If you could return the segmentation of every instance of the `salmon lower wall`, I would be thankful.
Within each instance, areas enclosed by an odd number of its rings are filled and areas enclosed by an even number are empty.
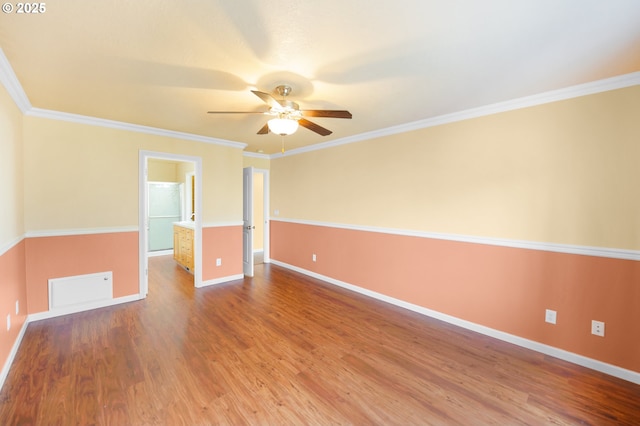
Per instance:
[[[120,232],[27,238],[25,251],[26,259],[26,275],[28,302],[28,313],[33,314],[48,311],[48,279],[109,271],[113,272],[113,298],[139,294],[139,277],[138,232],[133,232]]]
[[[238,275],[243,273],[242,256],[242,226],[217,226],[215,227],[203,227],[202,232],[203,237],[202,248],[202,260],[203,264],[202,271],[202,276],[203,282],[215,280]],[[221,259],[221,265],[216,267],[216,259]]]
[[[25,271],[25,242],[22,240],[7,250],[4,254],[0,255],[0,318],[2,319],[0,329],[0,367],[6,365],[13,347],[17,341],[18,337],[27,317],[27,293]],[[11,326],[10,331],[6,329],[5,320],[8,314],[11,316]],[[15,303],[17,300],[19,304],[19,312],[16,316]],[[2,384],[2,377],[0,377],[0,387]],[[2,368],[3,373],[9,371]]]
[[[454,241],[270,220],[271,259],[387,296],[464,320],[636,372],[640,372],[640,281],[640,265],[639,261]],[[605,338],[590,334],[592,320],[604,321],[606,325]],[[557,310],[557,325],[545,323],[545,309]],[[311,261],[314,253],[317,261]]]
[[[106,271],[113,271],[113,297],[117,298],[139,294],[139,232],[109,232],[78,235],[31,237],[25,239],[26,290],[27,298],[25,302],[29,315],[48,311],[48,279],[87,274]],[[202,257],[203,261],[203,282],[242,274],[242,226],[237,226],[203,227]],[[222,259],[222,266],[216,267],[216,258]]]

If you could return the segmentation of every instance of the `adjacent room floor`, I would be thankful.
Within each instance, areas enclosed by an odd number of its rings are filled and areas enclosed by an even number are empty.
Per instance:
[[[168,256],[150,257],[150,291],[146,300],[30,323],[0,397],[0,425],[36,424],[169,425],[246,424],[399,424],[476,425],[561,424],[627,425],[640,424],[640,386],[416,314],[269,264],[256,265],[256,277],[196,290],[191,277]]]

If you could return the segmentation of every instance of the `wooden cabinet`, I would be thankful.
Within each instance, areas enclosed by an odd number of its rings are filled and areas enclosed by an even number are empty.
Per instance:
[[[174,259],[181,265],[193,273],[194,265],[194,230],[189,228],[177,225],[174,225]]]

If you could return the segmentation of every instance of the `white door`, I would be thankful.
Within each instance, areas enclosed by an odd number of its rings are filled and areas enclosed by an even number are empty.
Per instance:
[[[245,276],[253,277],[254,273],[253,252],[253,231],[255,228],[253,221],[253,167],[248,167],[243,169],[243,272]]]

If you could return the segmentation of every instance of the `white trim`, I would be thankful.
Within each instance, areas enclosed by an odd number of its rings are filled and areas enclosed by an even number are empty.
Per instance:
[[[227,222],[211,222],[205,223],[201,226],[204,228],[228,227],[239,226],[243,226],[243,222],[241,221],[231,221]]]
[[[2,256],[19,244],[25,238],[24,234],[23,236],[17,237],[10,241],[2,245],[0,245],[0,257]]]
[[[149,251],[147,252],[147,256],[150,257],[155,257],[168,255],[172,255],[174,254],[174,250],[172,249],[166,249],[168,250]]]
[[[105,119],[38,108],[31,108],[24,114],[28,116],[69,122],[88,125],[135,132],[199,142],[207,143],[240,149],[246,148],[247,144],[243,143],[193,134],[128,123]]]
[[[2,369],[0,372],[0,392],[7,377],[14,360],[27,328],[29,322],[27,317],[25,320],[8,356]]]
[[[109,128],[181,139],[218,145],[241,149],[245,149],[248,144],[240,142],[169,130],[111,120],[57,111],[38,108],[34,108],[31,104],[10,63],[0,47],[0,82],[6,89],[22,113],[28,116],[42,118],[71,122],[75,123]]]
[[[240,280],[244,279],[244,275],[242,274],[237,274],[229,276],[214,279],[205,281],[196,287],[200,288],[215,285],[226,283],[232,281]]]
[[[386,136],[437,126],[524,108],[565,100],[598,93],[634,86],[640,84],[640,71],[577,85],[533,95],[451,113],[390,127],[330,141],[292,149],[284,153],[277,153],[269,155],[270,159],[300,154],[363,141]]]
[[[195,184],[195,171],[189,171],[184,174],[185,184],[180,184],[181,190],[181,198],[182,202],[181,211],[182,216],[181,221],[183,222],[187,221],[192,221],[195,217],[195,211],[192,212],[191,206],[194,206],[193,194],[196,192],[194,188]]]
[[[260,169],[256,168],[253,173],[261,173],[263,176],[263,245],[264,250],[263,261],[265,263],[270,263],[270,237],[271,239],[270,230],[270,170],[266,169]]]
[[[243,154],[244,157],[256,158],[265,159],[270,159],[270,155],[268,154],[251,152],[249,151],[244,151]]]
[[[84,304],[80,306],[75,306],[48,311],[46,311],[28,315],[27,319],[29,323],[36,321],[53,318],[70,314],[92,310],[111,306],[126,303],[137,301],[142,299],[139,294],[132,295],[115,298],[107,301],[100,301],[88,304]]]
[[[498,246],[562,253],[582,255],[629,260],[640,261],[640,251],[624,249],[586,246],[519,240],[456,234],[439,233],[405,229],[387,228],[381,227],[354,225],[333,223],[314,221],[280,218],[271,220],[289,223],[327,227],[369,232],[383,233],[395,235],[434,239]]]
[[[425,119],[325,142],[270,155],[243,151],[243,156],[257,158],[271,159],[304,153],[396,134],[470,119],[539,105],[634,86],[640,84],[640,71],[541,93]],[[215,138],[127,123],[37,108],[32,107],[4,52],[0,49],[0,81],[5,87],[20,110],[26,115],[137,132],[245,149],[246,143]]]
[[[131,232],[138,232],[138,226],[129,226],[127,227],[119,227],[97,228],[87,228],[69,229],[51,230],[29,231],[25,234],[25,238],[51,237],[83,235],[102,234],[110,233]]]
[[[602,257],[640,261],[640,251],[614,248],[608,248],[529,241],[465,235],[440,233],[403,229],[355,225],[315,221],[280,218],[274,219],[270,218],[264,220],[354,230],[426,238],[500,246],[518,248]],[[128,232],[137,232],[139,228],[134,226],[127,227],[89,228],[32,231],[27,232],[23,237],[17,237],[12,241],[0,247],[0,257],[26,238],[68,236]],[[202,224],[202,228],[230,227],[243,225],[242,221],[230,221],[228,222],[210,222]]]
[[[202,280],[202,200],[203,196],[202,187],[203,170],[201,157],[169,153],[144,150],[139,150],[139,207],[138,228],[140,229],[139,236],[139,294],[141,298],[145,298],[148,291],[148,267],[147,240],[148,232],[146,226],[146,221],[148,194],[147,188],[148,174],[148,159],[153,158],[159,159],[194,163],[195,182],[196,190],[194,232],[194,266],[193,270],[194,280],[194,287],[200,287]]]
[[[640,372],[636,372],[544,344],[494,329],[410,303],[329,277],[272,259],[272,263],[277,265],[349,290],[426,316],[440,320],[459,327],[528,349],[551,356],[637,384],[640,384]]]
[[[21,111],[24,114],[32,108],[32,106],[17,77],[14,71],[2,49],[0,47],[0,83],[4,86],[16,105]]]

